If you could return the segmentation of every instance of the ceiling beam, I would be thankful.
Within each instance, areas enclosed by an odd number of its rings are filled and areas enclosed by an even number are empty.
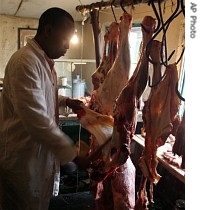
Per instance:
[[[93,3],[89,5],[78,5],[75,10],[83,14],[90,12],[94,10],[100,10],[110,8],[112,6],[118,8],[116,7],[121,7],[121,2],[123,6],[123,7],[128,6],[140,4],[146,4],[152,1],[152,0],[113,0],[115,1],[110,0],[112,1],[104,1]],[[153,0],[155,4],[156,3],[160,0],[155,0]],[[161,2],[165,1],[166,0],[161,0],[159,1]]]

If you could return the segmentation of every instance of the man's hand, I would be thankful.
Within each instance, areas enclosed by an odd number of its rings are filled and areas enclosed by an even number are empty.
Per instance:
[[[90,159],[88,157],[84,156],[77,156],[73,161],[78,167],[79,169],[84,170],[88,168],[89,168],[90,164]]]
[[[78,110],[82,108],[81,107],[80,105],[84,103],[82,101],[77,99],[67,98],[66,101],[66,106],[67,106],[73,110],[74,112],[74,110]]]

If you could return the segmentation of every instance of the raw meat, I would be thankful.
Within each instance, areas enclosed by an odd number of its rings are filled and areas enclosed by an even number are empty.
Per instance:
[[[111,68],[108,72],[107,75],[102,84],[99,88],[93,91],[92,102],[92,109],[100,113],[113,116],[113,107],[115,100],[118,96],[122,89],[126,84],[129,78],[130,62],[130,49],[128,36],[131,28],[132,26],[132,17],[129,13],[124,13],[119,24],[120,35],[119,36],[119,47],[118,49],[116,58]]]
[[[96,70],[92,75],[92,81],[94,88],[94,90],[98,89],[103,82],[108,72],[113,64],[117,54],[119,41],[119,25],[115,22],[113,22],[110,26],[108,31],[107,32],[104,36],[104,47],[102,60],[99,66]],[[92,107],[92,104],[91,105]]]
[[[160,177],[156,170],[156,168],[158,163],[156,153],[158,147],[164,144],[169,135],[172,131],[172,126],[178,112],[179,108],[180,100],[176,94],[175,90],[176,84],[178,81],[178,74],[176,64],[171,64],[166,67],[165,74],[164,78],[154,87],[152,87],[151,92],[149,98],[145,103],[143,110],[143,120],[146,133],[145,140],[145,147],[139,161],[139,165],[143,174],[143,177],[141,181],[141,186],[138,193],[138,198],[136,202],[136,206],[135,210],[140,210],[147,209],[147,204],[148,200],[145,188],[147,179],[150,181],[150,199],[153,203],[153,184],[155,184],[159,181]]]
[[[181,166],[184,170],[185,168],[185,111],[181,120],[181,122],[179,126],[175,135],[175,142],[173,146],[172,151],[173,153],[178,155],[181,156],[182,156],[182,162]]]
[[[141,54],[138,63],[134,72],[127,84],[123,89],[117,99],[114,108],[114,126],[111,143],[111,153],[110,162],[106,162],[107,167],[115,167],[125,163],[130,154],[130,144],[134,134],[137,122],[138,104],[140,98],[146,86],[148,77],[148,60],[145,52],[146,46],[152,37],[156,24],[155,19],[150,16],[145,16],[142,22],[142,31],[143,37]]]

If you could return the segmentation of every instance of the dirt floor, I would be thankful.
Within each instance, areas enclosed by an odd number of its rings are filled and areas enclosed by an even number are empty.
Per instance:
[[[78,180],[77,177],[77,173],[73,173],[70,175],[65,175],[61,177],[60,189],[60,193],[57,197],[52,198],[49,206],[49,210],[95,210],[95,204],[94,199],[89,190],[89,180],[87,174],[84,172],[80,172],[78,175]],[[159,190],[159,194],[155,191],[156,196],[154,198],[154,203],[149,205],[149,210],[172,210],[173,208],[173,204],[169,199],[165,198],[164,197],[164,200],[162,195],[166,193],[164,193]],[[136,183],[139,183],[139,177],[136,178]],[[140,186],[136,186],[137,189]],[[163,187],[162,185],[161,188]]]
[[[94,199],[90,191],[90,182],[89,177],[87,172],[83,171],[76,172],[70,173],[65,173],[61,170],[60,190],[60,194],[56,197],[52,198],[49,206],[49,210],[95,210],[95,204]],[[184,199],[185,190],[184,188],[184,184],[177,180],[170,174],[162,168],[158,167],[158,171],[162,178],[157,185],[154,190],[154,203],[149,204],[149,210],[173,210],[175,203],[177,199]],[[136,184],[135,189],[137,193],[139,187],[141,176],[141,171],[136,166]],[[111,209],[106,209],[109,210]]]
[[[82,192],[66,194],[59,195],[51,200],[49,208],[49,210],[93,210],[95,209],[94,204],[94,200],[90,192],[86,191],[87,192]]]

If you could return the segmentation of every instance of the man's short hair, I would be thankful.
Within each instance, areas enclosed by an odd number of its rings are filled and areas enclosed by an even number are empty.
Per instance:
[[[74,22],[74,20],[72,16],[66,11],[60,8],[54,7],[48,9],[40,16],[39,21],[39,23],[37,32],[39,33],[44,30],[45,25],[49,24],[53,26],[55,26],[59,24],[61,20],[65,17],[66,18],[70,21]]]

